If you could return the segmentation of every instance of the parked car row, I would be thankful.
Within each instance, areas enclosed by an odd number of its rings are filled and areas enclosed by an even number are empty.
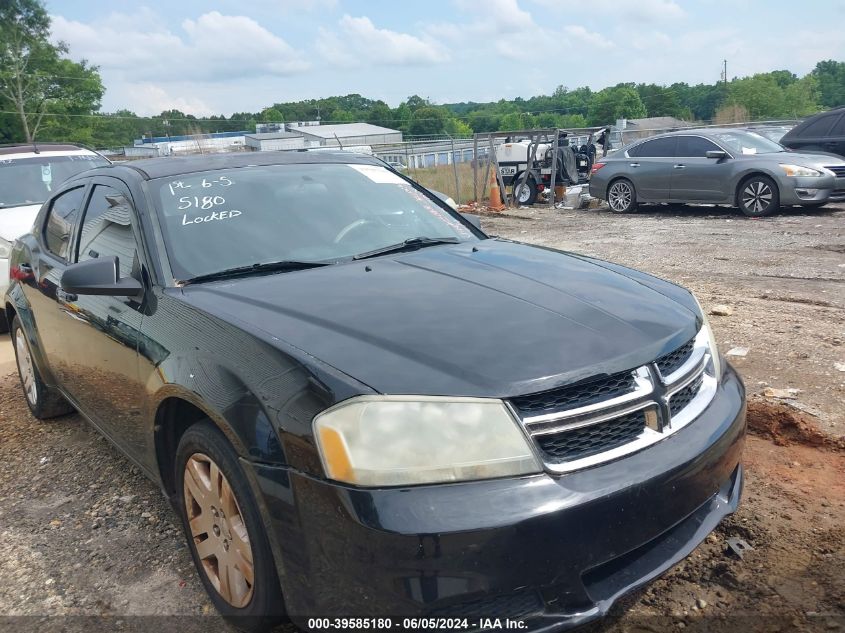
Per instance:
[[[829,154],[792,152],[756,132],[731,128],[704,128],[671,132],[640,140],[596,162],[592,170],[589,189],[592,196],[606,200],[612,211],[621,213],[632,212],[640,204],[673,203],[706,203],[738,207],[746,216],[759,217],[771,215],[783,206],[819,207],[827,203],[845,200],[845,159]]]

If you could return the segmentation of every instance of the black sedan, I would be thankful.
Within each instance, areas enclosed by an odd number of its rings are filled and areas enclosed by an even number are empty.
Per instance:
[[[663,573],[691,552],[738,503],[744,478],[740,461],[745,429],[745,393],[738,375],[721,358],[696,298],[681,287],[620,265],[486,236],[472,217],[460,215],[424,189],[371,157],[293,152],[166,158],[93,169],[67,182],[43,205],[32,232],[15,243],[11,260],[13,281],[4,299],[25,396],[35,417],[48,418],[76,409],[163,488],[179,515],[200,577],[219,611],[245,628],[263,630],[285,615],[306,628],[327,628],[347,617],[392,617],[393,626],[426,628],[450,616],[462,629],[484,625],[482,618],[513,618],[529,629],[563,629],[600,617],[623,594]]]

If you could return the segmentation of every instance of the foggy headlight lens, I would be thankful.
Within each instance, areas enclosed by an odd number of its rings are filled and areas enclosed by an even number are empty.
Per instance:
[[[802,177],[818,177],[824,175],[821,171],[807,167],[789,164],[780,164],[780,167],[783,169],[787,176]]]
[[[361,486],[393,486],[473,480],[537,473],[542,469],[527,440],[502,402],[494,399],[458,398],[415,396],[361,396],[343,403],[315,417],[314,428],[317,445],[326,474],[330,479]]]
[[[694,297],[703,321],[702,330],[705,331],[708,338],[708,342],[710,357],[706,370],[711,375],[715,377],[717,381],[721,379],[722,373],[722,368],[721,359],[712,329],[707,318],[707,316],[698,299]]]

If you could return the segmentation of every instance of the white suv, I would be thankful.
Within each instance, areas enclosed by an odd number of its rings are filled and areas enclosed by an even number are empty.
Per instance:
[[[68,178],[88,169],[105,165],[109,161],[96,152],[73,145],[66,144],[33,143],[5,146],[0,146],[0,297],[4,296],[9,280],[9,258],[11,246],[15,239],[29,231],[42,203]],[[7,323],[0,312],[0,333],[7,330]]]

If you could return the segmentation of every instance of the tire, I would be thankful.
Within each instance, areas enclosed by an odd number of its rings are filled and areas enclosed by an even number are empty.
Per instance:
[[[524,186],[520,186],[521,175],[515,178],[513,188],[513,193],[514,201],[521,205],[533,205],[536,201],[538,193],[536,183],[533,177],[529,176],[526,181]]]
[[[12,322],[11,337],[14,349],[18,371],[25,399],[30,410],[34,417],[43,420],[74,412],[73,408],[60,392],[44,383],[33,360],[28,339],[20,321],[19,317],[15,316]]]
[[[0,334],[3,334],[9,331],[9,325],[5,313],[2,311],[0,311]]]
[[[737,204],[742,213],[749,217],[765,217],[773,214],[779,210],[779,191],[774,181],[769,177],[762,175],[754,175],[742,182],[739,186],[737,192]]]
[[[610,210],[615,213],[629,213],[635,211],[637,207],[636,192],[635,188],[632,182],[624,177],[611,182],[608,188],[607,199]]]
[[[179,512],[191,554],[201,580],[212,602],[223,617],[240,630],[256,633],[267,631],[286,619],[282,595],[273,557],[251,488],[238,462],[237,455],[224,435],[209,420],[190,427],[181,438],[176,455],[175,470],[176,494]],[[220,573],[221,562],[227,564],[224,573]],[[252,585],[248,582],[251,561]]]

